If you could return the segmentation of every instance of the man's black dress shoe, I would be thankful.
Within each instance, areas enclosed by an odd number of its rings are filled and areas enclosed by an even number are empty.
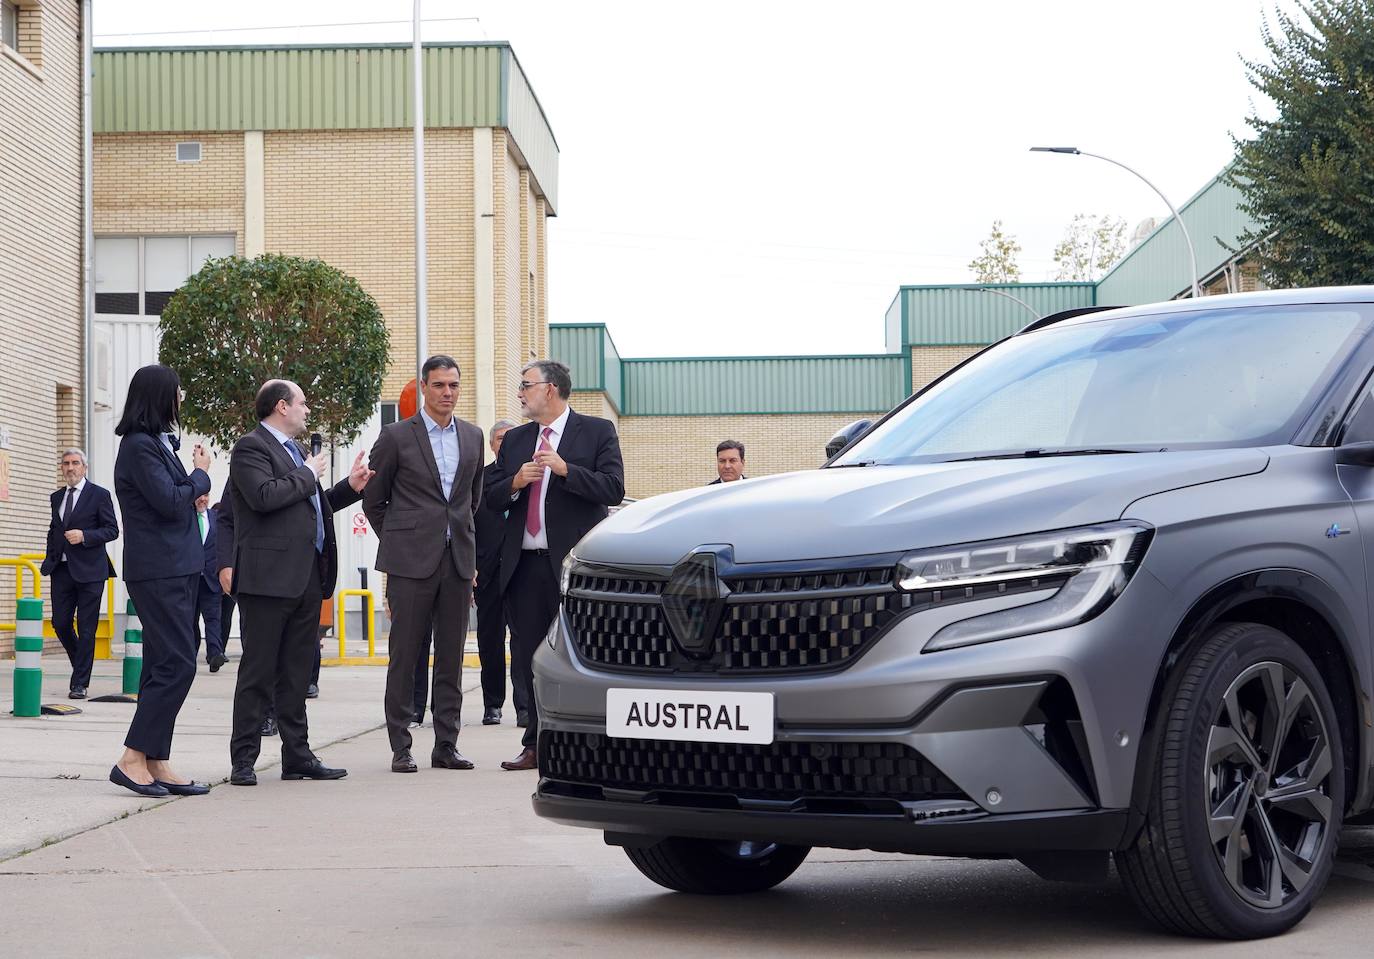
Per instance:
[[[453,745],[449,743],[441,743],[436,746],[431,755],[431,767],[460,770],[470,770],[474,768],[474,763],[458,753]]]
[[[123,787],[141,796],[152,798],[165,797],[170,794],[165,787],[155,781],[148,784],[139,784],[133,780],[116,765],[110,770],[109,779],[112,783]]]
[[[306,697],[308,699],[318,698],[319,694],[319,688],[317,684],[312,683],[307,686]]]
[[[69,689],[68,698],[74,700],[83,700],[87,698],[87,687],[83,686],[74,686]]]
[[[344,778],[347,774],[347,770],[342,768],[333,768],[325,766],[317,756],[304,766],[289,768],[283,765],[281,776],[282,780],[334,780]]]
[[[493,725],[500,724],[502,720],[502,710],[498,707],[485,707],[482,722],[483,725]]]
[[[210,657],[208,663],[210,672],[214,673],[227,663],[227,657],[221,654],[217,654]]]
[[[517,710],[517,726],[523,728],[528,727],[530,719],[528,710],[522,710]]]
[[[278,736],[278,726],[275,717],[270,715],[264,719],[260,728],[260,736],[265,737]]]
[[[251,765],[235,765],[232,769],[229,779],[230,784],[241,786],[253,786],[257,785],[257,778],[254,770]]]
[[[512,761],[503,761],[501,765],[502,769],[512,771],[537,769],[537,758],[535,750],[530,747],[525,747]]]
[[[193,781],[188,783],[180,784],[156,780],[154,781],[172,795],[187,796],[195,796],[206,795],[211,790],[208,785],[200,784]]]
[[[418,768],[409,749],[401,749],[394,752],[391,767],[391,772],[402,773],[416,773]]]

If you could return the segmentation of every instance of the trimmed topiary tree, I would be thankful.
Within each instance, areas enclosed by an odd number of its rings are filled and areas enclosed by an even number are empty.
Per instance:
[[[235,256],[210,260],[172,296],[161,316],[159,360],[178,371],[187,397],[181,407],[185,427],[209,437],[218,447],[227,451],[240,436],[257,426],[253,402],[260,384],[271,378],[286,378],[299,384],[311,409],[310,426],[334,443],[347,443],[357,436],[379,402],[389,347],[388,331],[378,305],[356,280],[321,261],[267,253],[251,260]]]

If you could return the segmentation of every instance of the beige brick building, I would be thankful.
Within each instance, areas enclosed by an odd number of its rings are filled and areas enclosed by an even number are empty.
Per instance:
[[[122,404],[122,387],[137,366],[156,361],[157,322],[166,299],[210,256],[280,253],[321,259],[353,276],[378,303],[390,330],[391,363],[383,383],[383,404],[353,448],[370,445],[381,425],[396,416],[396,402],[416,368],[415,197],[409,47],[101,50],[95,56],[94,165],[97,367],[111,389],[95,421],[97,453],[113,451],[112,424]],[[558,147],[510,46],[502,44],[426,45],[425,163],[428,353],[446,352],[458,359],[464,378],[457,414],[485,428],[499,418],[518,416],[516,392],[521,365],[548,351],[546,219],[556,213]],[[340,517],[340,540],[350,548],[340,565],[353,577],[376,556],[374,536],[351,537],[350,517]],[[227,470],[222,456],[210,473],[218,491]],[[338,450],[336,466],[352,455]]]
[[[11,557],[43,549],[50,514],[49,495],[59,484],[58,457],[63,448],[81,445],[83,385],[83,188],[81,83],[82,29],[79,3],[69,0],[46,0],[42,3],[5,1],[0,10],[0,198],[4,198],[0,222],[0,556]],[[0,622],[14,622],[15,569],[0,566]],[[0,630],[0,656],[13,649],[13,631]]]

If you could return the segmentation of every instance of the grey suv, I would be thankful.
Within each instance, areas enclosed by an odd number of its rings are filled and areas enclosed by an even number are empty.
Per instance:
[[[664,495],[627,507],[582,539],[564,567],[562,609],[534,663],[540,721],[538,815],[603,831],[650,880],[687,893],[741,893],[769,888],[792,874],[813,846],[1019,859],[1048,879],[1106,877],[1109,856],[1140,909],[1173,932],[1233,939],[1275,935],[1302,919],[1329,878],[1340,829],[1374,804],[1370,578],[1374,573],[1374,287],[1216,297],[1042,320],[983,351],[903,403],[820,469]]]

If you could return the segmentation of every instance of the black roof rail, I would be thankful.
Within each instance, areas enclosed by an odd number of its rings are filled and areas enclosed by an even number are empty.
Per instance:
[[[1082,315],[1121,308],[1120,306],[1089,306],[1060,311],[1040,318],[1030,323],[1018,331],[1015,335],[1020,335],[1040,329],[1064,320]]]

